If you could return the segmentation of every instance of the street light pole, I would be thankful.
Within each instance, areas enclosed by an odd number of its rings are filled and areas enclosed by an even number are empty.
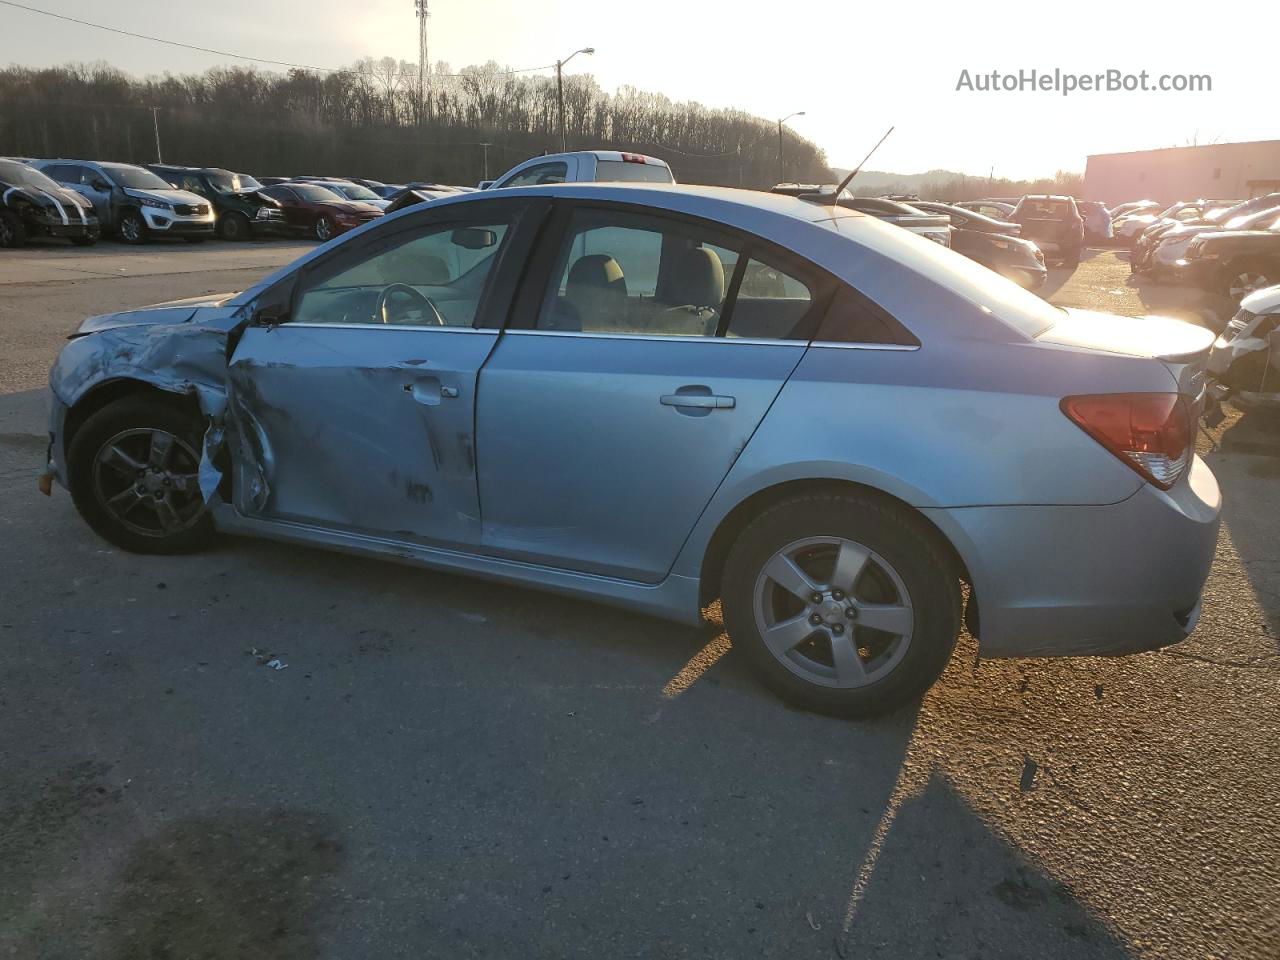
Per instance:
[[[805,115],[805,111],[798,111],[781,118],[777,121],[778,135],[778,182],[783,182],[785,178],[784,167],[784,153],[783,124],[792,117]]]
[[[562,60],[556,60],[557,103],[558,111],[558,124],[561,143],[561,152],[567,152],[567,142],[566,138],[562,73],[562,68],[575,56],[580,53],[591,55],[595,54],[595,48],[589,47],[577,50]]]

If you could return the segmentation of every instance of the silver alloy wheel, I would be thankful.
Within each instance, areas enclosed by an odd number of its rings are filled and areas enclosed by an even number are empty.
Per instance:
[[[1252,293],[1272,285],[1272,281],[1264,275],[1255,272],[1251,270],[1246,270],[1237,274],[1230,282],[1229,291],[1232,297],[1239,299]]]
[[[142,235],[142,225],[140,217],[133,215],[128,215],[120,222],[120,232],[122,237],[129,242],[135,242],[140,240]]]
[[[315,234],[318,239],[323,242],[329,240],[333,235],[333,230],[332,225],[326,216],[321,216],[317,221],[315,227]]]
[[[811,537],[792,542],[775,553],[764,566],[757,579],[753,595],[755,623],[767,648],[779,662],[805,681],[827,687],[846,689],[866,686],[884,677],[898,665],[910,645],[915,620],[909,594],[899,574],[884,558],[855,541],[838,537]]]
[[[191,528],[205,510],[198,481],[199,457],[189,444],[167,431],[156,428],[135,428],[118,432],[100,447],[93,462],[93,492],[100,504],[114,519],[133,532],[147,537],[166,537]]]

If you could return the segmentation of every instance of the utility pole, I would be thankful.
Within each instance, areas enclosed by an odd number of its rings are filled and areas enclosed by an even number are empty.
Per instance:
[[[158,107],[153,106],[151,109],[153,114],[153,122],[157,160],[156,163],[163,163],[161,151],[161,146],[160,135],[158,125]]]
[[[566,138],[562,73],[563,66],[569,62],[573,57],[580,53],[591,55],[595,53],[595,47],[586,47],[578,50],[561,60],[556,61],[557,100],[558,110],[558,124],[561,143],[561,152],[567,152],[567,142]]]
[[[488,142],[483,142],[478,145],[481,145],[483,149],[483,175],[482,179],[487,180],[489,179],[489,158],[488,149],[492,144]]]
[[[556,68],[557,94],[558,114],[558,125],[561,143],[561,152],[567,152],[567,144],[565,126],[564,101],[563,94],[562,69],[563,63],[557,59]]]
[[[420,113],[425,111],[426,76],[429,71],[429,56],[427,22],[430,15],[428,5],[429,0],[414,0],[415,12],[418,19],[419,33],[418,68],[418,100]]]
[[[792,117],[805,115],[805,111],[798,111],[781,118],[777,121],[778,135],[778,182],[782,182],[785,180],[784,165],[784,151],[783,124]]]

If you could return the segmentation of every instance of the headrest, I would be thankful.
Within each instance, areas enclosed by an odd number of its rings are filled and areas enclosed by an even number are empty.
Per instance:
[[[724,297],[724,272],[721,260],[712,250],[699,247],[683,251],[674,262],[667,289],[667,301],[673,305],[686,305],[719,309]]]
[[[612,257],[606,254],[591,254],[580,257],[570,269],[566,284],[566,294],[571,295],[577,292],[597,291],[626,296],[626,284],[621,265]]]

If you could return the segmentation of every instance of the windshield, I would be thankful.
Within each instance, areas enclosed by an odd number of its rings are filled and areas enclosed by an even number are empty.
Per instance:
[[[330,189],[309,183],[291,183],[287,186],[294,191],[297,195],[306,200],[322,202],[344,200],[342,196]]]
[[[670,183],[674,182],[670,169],[665,166],[640,162],[605,160],[597,160],[596,180],[608,182],[647,182]]]
[[[174,189],[171,185],[155,174],[142,168],[129,166],[103,167],[109,178],[119,187],[144,190],[163,190],[168,191]]]
[[[232,173],[213,173],[208,176],[209,182],[215,191],[222,194],[250,191],[260,189],[262,185],[251,176]]]
[[[378,195],[371,190],[363,186],[354,184],[335,184],[327,187],[330,189],[340,193],[350,199],[355,200],[377,200],[381,199]]]
[[[24,164],[10,161],[0,161],[0,180],[11,185],[28,186],[47,191],[60,189],[56,183],[44,174]]]
[[[1268,229],[1270,224],[1280,211],[1270,209],[1232,218],[1223,225],[1226,230],[1257,230]]]

